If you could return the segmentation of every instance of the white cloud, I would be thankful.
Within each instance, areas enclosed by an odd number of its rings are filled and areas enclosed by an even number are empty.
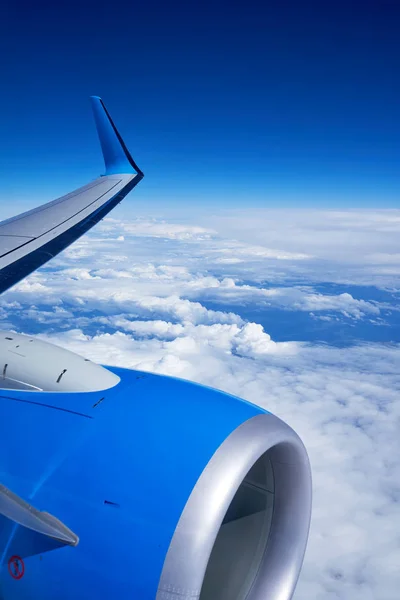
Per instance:
[[[287,267],[287,276],[302,276],[308,281],[329,281],[338,283],[387,286],[399,281],[400,270],[399,253],[400,221],[400,210],[360,210],[354,211],[312,210],[286,208],[285,210],[257,209],[247,210],[230,208],[228,212],[221,209],[213,213],[212,220],[213,226],[224,240],[231,240],[223,251],[224,255],[243,256],[247,247],[250,251],[257,244],[267,249],[264,259],[268,257],[268,249],[275,248],[276,256],[285,256],[293,261],[295,257],[302,258],[301,267],[296,260],[294,265]],[[209,216],[200,215],[196,221],[205,224],[209,221]],[[258,272],[267,274],[269,270],[265,266]],[[279,265],[272,268],[276,275],[280,268]]]
[[[378,210],[342,211],[285,209],[281,210],[217,210],[190,217],[181,210],[179,218],[171,222],[166,219],[132,216],[133,206],[123,203],[120,210],[129,216],[123,221],[113,218],[102,221],[90,236],[90,246],[86,238],[74,244],[64,255],[79,260],[102,253],[103,257],[117,264],[135,257],[137,261],[153,262],[155,247],[164,264],[182,265],[183,261],[192,268],[208,268],[247,281],[281,283],[294,280],[298,283],[330,282],[349,285],[372,285],[384,288],[399,287],[400,271],[399,254],[400,210]],[[122,235],[124,243],[118,240]]]
[[[358,319],[368,314],[380,315],[379,304],[357,299],[347,292],[334,295],[329,294],[316,293],[312,287],[300,286],[295,287],[263,288],[247,285],[239,285],[231,278],[218,279],[214,277],[193,279],[188,286],[200,293],[201,298],[213,299],[225,304],[239,303],[244,301],[263,302],[267,305],[282,308],[287,310],[308,311],[337,311],[349,317]],[[191,296],[191,291],[187,290],[186,294]]]
[[[89,306],[93,302],[110,302],[122,309],[139,311],[138,316],[147,314],[151,315],[158,311],[165,318],[181,318],[184,313],[197,312],[199,318],[219,318],[225,320],[224,313],[212,316],[215,311],[207,310],[195,300],[209,301],[227,306],[255,304],[259,307],[314,313],[318,312],[335,311],[350,319],[360,319],[370,315],[379,316],[382,308],[386,309],[397,310],[386,303],[357,299],[347,292],[336,294],[325,294],[318,292],[311,286],[259,287],[238,282],[231,277],[220,278],[206,273],[192,273],[185,267],[166,265],[157,265],[150,263],[133,267],[129,266],[127,261],[119,261],[121,267],[91,268],[76,267],[48,273],[37,273],[21,283],[8,293],[7,297],[18,299],[20,292],[38,294],[40,299],[53,295],[55,303],[60,303],[62,298],[66,301],[85,303]],[[109,283],[114,280],[118,280],[117,286]],[[89,285],[81,285],[86,280]],[[100,261],[106,262],[103,255]]]
[[[128,222],[122,222],[113,218],[108,218],[98,227],[99,231],[108,232],[123,232],[127,234],[144,237],[153,237],[183,240],[198,239],[210,239],[216,232],[212,229],[196,226],[168,222],[163,220],[155,219],[136,218],[135,220]],[[118,242],[125,238],[123,235],[118,235]]]

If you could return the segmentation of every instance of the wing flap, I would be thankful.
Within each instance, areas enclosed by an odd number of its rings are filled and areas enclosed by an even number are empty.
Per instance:
[[[33,237],[3,234],[0,229],[0,247],[1,251],[0,258],[20,248],[31,241]]]

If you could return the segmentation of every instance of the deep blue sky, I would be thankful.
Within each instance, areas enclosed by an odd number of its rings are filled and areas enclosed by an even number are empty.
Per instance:
[[[0,175],[2,180],[2,200],[52,198],[98,175],[103,169],[88,98],[92,94],[101,95],[146,178],[135,193],[138,202],[172,202],[248,205],[399,206],[400,191],[400,3],[394,1],[351,1],[195,2],[13,2],[4,2],[1,17]]]

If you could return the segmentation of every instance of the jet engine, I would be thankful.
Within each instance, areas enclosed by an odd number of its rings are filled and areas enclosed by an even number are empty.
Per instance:
[[[0,437],[3,449],[0,456],[0,549],[3,555],[0,576],[0,599],[5,600],[103,599],[180,600],[290,600],[299,575],[308,537],[311,508],[311,474],[306,450],[297,434],[281,420],[261,408],[228,394],[178,379],[119,368],[102,367],[49,343],[8,332],[0,334],[0,355],[3,384],[0,393]]]

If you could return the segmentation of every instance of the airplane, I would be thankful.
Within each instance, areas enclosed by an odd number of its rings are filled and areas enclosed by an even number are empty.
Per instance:
[[[302,565],[309,532],[312,498],[310,465],[306,449],[295,431],[272,413],[237,397],[180,379],[116,367],[102,366],[58,346],[11,331],[2,331],[0,337],[0,600],[136,599],[141,600],[289,600],[293,595]],[[51,259],[102,220],[145,176],[132,158],[101,98],[90,98],[105,163],[104,175],[67,195],[0,223],[0,292],[5,291]]]

